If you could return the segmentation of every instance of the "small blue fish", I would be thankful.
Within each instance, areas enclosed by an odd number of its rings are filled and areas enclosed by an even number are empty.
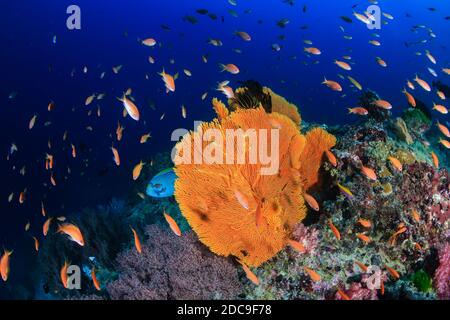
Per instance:
[[[147,195],[156,198],[161,198],[173,196],[175,191],[174,187],[175,181],[177,177],[173,169],[169,167],[169,169],[164,170],[159,173],[153,177],[148,185],[146,192]]]

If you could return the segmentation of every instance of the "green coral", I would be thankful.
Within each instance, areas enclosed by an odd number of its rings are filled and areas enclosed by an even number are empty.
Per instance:
[[[422,269],[417,271],[411,276],[411,280],[419,291],[423,292],[427,292],[431,290],[432,288],[432,278],[428,275],[429,274]]]

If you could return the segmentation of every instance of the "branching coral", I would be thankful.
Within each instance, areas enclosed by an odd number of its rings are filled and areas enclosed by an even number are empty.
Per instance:
[[[120,254],[117,259],[119,265],[120,277],[115,281],[110,283],[107,288],[112,300],[128,300],[135,299],[139,300],[168,299],[229,299],[236,298],[241,289],[236,269],[231,263],[224,258],[215,256],[199,243],[192,232],[188,232],[181,237],[176,236],[168,230],[164,230],[154,224],[147,228],[147,234],[149,238],[142,247],[142,255],[133,248]]]
[[[272,257],[285,246],[294,226],[306,216],[303,195],[307,188],[318,181],[318,172],[324,152],[334,145],[336,139],[322,129],[314,129],[305,136],[301,135],[298,127],[288,117],[277,112],[268,113],[261,107],[255,109],[239,108],[230,114],[225,111],[224,105],[215,100],[213,103],[219,118],[210,123],[204,123],[198,130],[187,135],[177,146],[176,167],[177,178],[175,195],[183,214],[199,237],[214,253],[225,256],[232,255],[251,266],[257,266]],[[272,160],[279,159],[278,169],[271,174],[261,174],[267,165],[261,158],[262,153],[266,154],[269,149]],[[193,163],[191,155],[194,159],[201,159],[206,154],[215,160]],[[202,133],[207,133],[213,128],[218,135],[205,139]],[[255,150],[255,145],[250,141],[259,141],[259,147],[266,151]],[[263,136],[262,130],[266,130],[267,143],[261,143]],[[235,133],[241,130],[241,135],[230,137],[229,132]],[[271,135],[273,131],[278,131],[279,137]],[[239,137],[243,138],[243,143],[239,144]]]

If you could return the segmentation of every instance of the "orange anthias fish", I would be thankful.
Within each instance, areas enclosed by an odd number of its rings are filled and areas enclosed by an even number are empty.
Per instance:
[[[369,237],[366,235],[361,233],[357,233],[356,236],[362,241],[366,244],[367,244],[371,241],[370,237]]]
[[[450,149],[450,141],[444,139],[440,139],[439,143],[441,143],[445,148]]]
[[[142,135],[140,139],[140,143],[142,144],[146,143],[151,136],[149,132],[148,134],[146,134]]]
[[[293,240],[287,240],[288,244],[295,250],[301,253],[305,253],[306,251],[306,249],[303,244],[297,241]]]
[[[232,64],[219,64],[220,68],[221,68],[221,72],[226,71],[232,74],[238,74],[240,71],[238,67],[236,65]]]
[[[333,62],[341,68],[347,71],[350,71],[352,69],[350,65],[348,63],[341,61],[336,60]]]
[[[434,166],[437,168],[439,168],[439,160],[437,156],[434,152],[431,152],[431,154]]]
[[[386,265],[387,266],[385,266],[388,271],[391,275],[393,277],[396,279],[399,279],[400,278],[400,274],[394,269]]]
[[[413,217],[413,218],[416,222],[420,222],[420,213],[414,208],[413,208],[411,213]]]
[[[81,246],[84,246],[84,239],[80,229],[76,226],[72,224],[68,223],[66,223],[58,226],[58,233],[63,233],[67,235],[68,235],[70,240],[75,242]]]
[[[26,198],[26,192],[24,191],[22,191],[19,196],[19,203],[22,204],[25,202]]]
[[[46,215],[46,211],[44,205],[43,201],[42,203],[41,201],[41,213],[44,218]]]
[[[163,71],[161,73],[157,73],[161,76],[167,90],[168,91],[174,92],[175,90],[175,81],[173,76],[169,74],[165,73],[164,68]]]
[[[391,157],[388,157],[388,159],[391,163],[394,168],[398,171],[401,172],[403,168],[401,163],[397,158],[393,157],[389,156]]]
[[[56,186],[56,181],[53,175],[53,173],[51,173],[50,180],[51,184],[54,186]]]
[[[45,237],[48,233],[51,223],[51,222],[53,218],[49,217],[46,221],[43,226],[43,234]]]
[[[122,102],[124,108],[133,120],[138,121],[139,121],[140,117],[140,114],[139,110],[132,100],[128,99],[126,95],[124,94],[122,98],[118,98],[118,100]]]
[[[383,67],[387,67],[387,63],[382,59],[380,57],[376,57],[376,60],[379,65]]]
[[[355,264],[357,264],[360,269],[365,273],[368,271],[368,267],[366,265],[359,261],[355,260]]]
[[[63,285],[63,287],[67,289],[68,287],[68,273],[67,275],[68,268],[70,264],[68,261],[65,261],[63,266],[60,271],[60,279]]]
[[[249,269],[249,267],[242,262],[238,260],[238,261],[242,266],[247,278],[253,283],[253,284],[258,285],[260,284],[259,280],[255,274]]]
[[[0,259],[0,273],[3,280],[4,281],[6,282],[8,280],[10,269],[10,257],[12,253],[12,251],[4,250],[4,253]]]
[[[114,161],[117,166],[120,166],[120,156],[117,149],[113,147],[111,147],[111,149],[113,153],[113,157]]]
[[[47,154],[46,153],[46,158],[48,161],[48,169],[53,169],[54,165],[54,159],[53,155]]]
[[[37,117],[37,115],[34,115],[29,122],[29,130],[32,130],[35,124]]]
[[[141,43],[146,46],[151,47],[155,46],[156,44],[156,40],[152,38],[148,38],[143,40],[142,41]]]
[[[445,106],[438,104],[433,103],[433,107],[432,109],[437,111],[442,114],[448,114],[448,110]]]
[[[247,41],[251,41],[251,37],[247,32],[243,31],[237,31],[234,33],[242,39],[242,40]]]
[[[181,236],[182,234],[180,229],[178,225],[174,219],[171,216],[164,212],[164,216],[169,225],[171,229],[177,236]]]
[[[429,84],[425,81],[421,79],[416,75],[415,79],[413,80],[415,81],[426,91],[430,92],[431,90],[431,88]]]
[[[339,231],[332,222],[330,218],[329,222],[329,226],[333,233],[337,239],[338,240],[342,239],[341,238],[340,232]]]
[[[35,237],[33,237],[34,242],[35,246],[35,249],[38,253],[39,249],[39,242],[37,238]]]
[[[319,211],[320,209],[320,207],[318,203],[314,197],[306,193],[303,194],[304,198],[312,210],[313,209],[315,211]]]
[[[321,52],[318,48],[312,47],[305,47],[303,51],[313,55],[320,55],[321,53]]]
[[[340,296],[341,296],[342,300],[351,300],[350,298],[343,290],[339,289],[337,290],[339,291],[337,291]]]
[[[133,180],[135,180],[136,181],[139,177],[143,168],[144,164],[145,164],[144,162],[140,161],[140,163],[139,163],[134,167],[133,172]]]
[[[363,116],[368,115],[368,110],[362,107],[356,107],[354,108],[348,108],[349,114],[354,114],[361,115]]]
[[[372,225],[370,220],[364,219],[363,220],[362,218],[357,221],[361,226],[362,226],[366,228],[370,228]]]
[[[97,278],[95,271],[95,267],[93,267],[91,271],[91,277],[93,281],[94,287],[95,287],[97,291],[101,291],[101,288],[100,283]]]
[[[122,140],[124,127],[121,126],[120,122],[118,122],[118,125],[116,131],[116,135],[117,141],[121,141]]]
[[[76,147],[72,144],[71,143],[72,153],[72,157],[75,158],[76,158],[77,153],[76,152]]]
[[[132,228],[131,229],[133,233],[134,237],[134,239],[135,247],[138,253],[141,254],[142,252],[142,248],[140,240],[136,231]]]
[[[416,107],[416,102],[414,97],[410,93],[405,90],[407,89],[403,89],[403,91],[402,91],[405,95],[409,104],[414,107]]]
[[[328,80],[325,78],[324,77],[324,81],[321,83],[324,84],[334,91],[342,92],[342,88],[341,86],[338,82],[330,80]]]
[[[441,133],[448,138],[450,138],[450,130],[445,126],[439,123],[439,122],[438,120],[437,125]]]
[[[55,108],[55,104],[52,100],[48,105],[47,109],[48,109],[49,112],[54,110]]]
[[[362,166],[361,169],[361,173],[367,177],[369,179],[375,181],[377,180],[377,176],[374,170],[368,167]]]
[[[335,156],[331,151],[327,150],[326,149],[325,154],[328,160],[333,167],[336,167],[337,165],[337,160]]]
[[[384,100],[377,100],[373,102],[373,104],[380,108],[387,110],[393,109],[392,108],[392,106],[388,101]]]
[[[389,241],[390,245],[395,245],[396,241],[396,240],[398,236],[399,235],[407,231],[407,228],[405,226],[401,226],[390,238]]]
[[[321,276],[318,273],[311,269],[307,267],[304,267],[304,270],[309,276],[313,282],[317,282],[321,280]]]
[[[247,197],[241,192],[239,190],[235,190],[235,196],[237,200],[242,207],[247,210],[249,209],[249,202]]]

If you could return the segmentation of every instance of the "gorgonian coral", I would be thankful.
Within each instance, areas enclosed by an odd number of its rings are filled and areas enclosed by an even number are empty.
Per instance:
[[[182,237],[178,237],[169,231],[161,228],[156,225],[150,225],[146,231],[148,239],[142,247],[142,251],[140,255],[135,248],[122,252],[117,259],[120,275],[118,279],[108,284],[107,289],[112,300],[148,300],[161,299],[165,300],[208,299],[232,299],[237,297],[242,290],[236,269],[227,259],[213,255],[198,241],[192,232],[185,233]]]
[[[301,135],[298,126],[288,117],[277,112],[268,113],[264,108],[235,108],[235,112],[229,113],[223,104],[214,99],[213,104],[219,118],[209,123],[204,123],[194,132],[189,133],[178,143],[175,159],[177,179],[175,195],[183,214],[199,237],[214,253],[225,256],[233,255],[249,266],[257,266],[272,257],[284,247],[295,225],[305,217],[306,213],[303,196],[308,187],[318,181],[317,176],[324,152],[334,146],[335,138],[321,129],[314,129],[305,136]],[[276,170],[268,170],[273,168],[273,161],[278,163]],[[263,155],[270,155],[270,165]]]
[[[264,91],[270,94],[271,98],[272,108],[272,112],[276,112],[282,114],[283,114],[290,118],[295,124],[300,125],[301,121],[301,117],[296,106],[293,104],[289,102],[283,97],[279,95],[274,92],[269,88],[264,88]]]

